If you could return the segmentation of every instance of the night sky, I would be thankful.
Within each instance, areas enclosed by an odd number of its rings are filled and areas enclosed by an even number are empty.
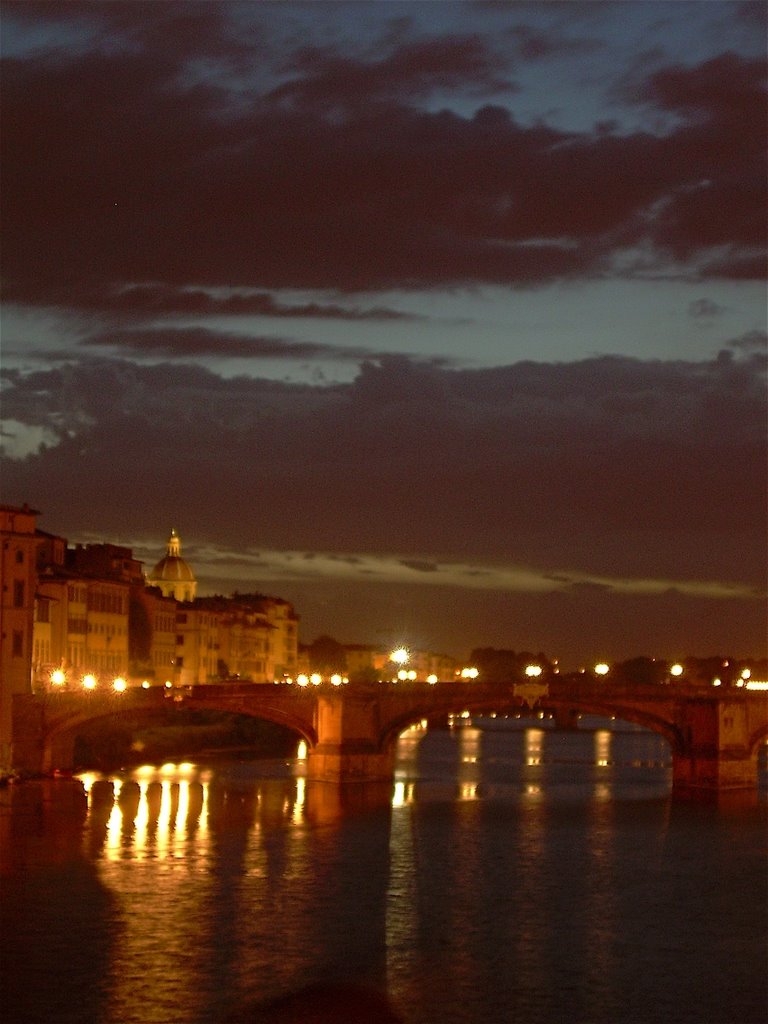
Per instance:
[[[474,645],[540,651],[571,668],[603,657],[766,654],[766,6],[762,3],[675,3],[2,2],[1,197],[3,501],[41,509],[40,527],[75,542],[108,541],[129,546],[151,569],[175,526],[204,593],[256,590],[288,598],[300,613],[303,642],[328,632],[342,642],[403,643],[462,656]]]

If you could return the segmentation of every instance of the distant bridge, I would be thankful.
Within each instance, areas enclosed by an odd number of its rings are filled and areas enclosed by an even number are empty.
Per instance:
[[[309,777],[329,781],[393,779],[395,742],[402,731],[418,721],[443,721],[448,715],[517,712],[530,707],[553,713],[559,725],[573,725],[579,713],[613,717],[638,724],[664,736],[671,744],[674,789],[679,790],[724,790],[756,787],[758,747],[768,736],[768,693],[738,688],[719,689],[676,685],[638,685],[600,682],[579,676],[554,676],[543,682],[488,684],[477,682],[411,683],[307,687],[242,683],[208,684],[166,690],[160,687],[113,692],[54,692],[14,697],[14,766],[21,772],[36,773],[72,769],[75,736],[82,725],[124,713],[154,715],[170,701],[187,708],[217,710],[253,716],[289,728],[307,741]]]

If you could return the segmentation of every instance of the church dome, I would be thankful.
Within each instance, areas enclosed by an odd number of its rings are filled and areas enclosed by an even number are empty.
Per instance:
[[[157,563],[148,578],[150,585],[160,588],[164,596],[169,596],[181,601],[189,601],[194,599],[197,585],[194,574],[188,564],[181,556],[181,542],[176,530],[172,529],[168,543],[166,555]]]

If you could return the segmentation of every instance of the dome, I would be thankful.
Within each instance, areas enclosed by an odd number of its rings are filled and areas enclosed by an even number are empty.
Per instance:
[[[196,592],[196,582],[194,574],[188,564],[181,556],[181,542],[176,530],[172,529],[168,543],[166,555],[157,563],[148,578],[150,585],[159,587],[165,596],[170,596],[182,601],[193,600]]]

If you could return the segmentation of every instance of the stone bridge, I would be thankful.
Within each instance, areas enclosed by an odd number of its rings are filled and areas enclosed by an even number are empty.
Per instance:
[[[449,714],[515,713],[532,708],[552,712],[560,726],[573,726],[579,713],[613,717],[636,723],[664,736],[670,743],[673,765],[673,785],[676,790],[723,790],[756,787],[758,747],[768,735],[768,693],[740,688],[719,689],[673,685],[644,686],[586,680],[581,676],[563,676],[536,683],[485,684],[474,682],[415,683],[308,687],[241,683],[202,685],[180,688],[130,689],[122,693],[56,692],[15,697],[14,711],[14,765],[20,772],[37,773],[71,769],[77,729],[89,722],[126,713],[153,716],[171,703],[192,709],[214,709],[257,717],[289,728],[307,741],[309,777],[332,781],[393,779],[395,741],[403,730],[417,721],[444,721]]]

